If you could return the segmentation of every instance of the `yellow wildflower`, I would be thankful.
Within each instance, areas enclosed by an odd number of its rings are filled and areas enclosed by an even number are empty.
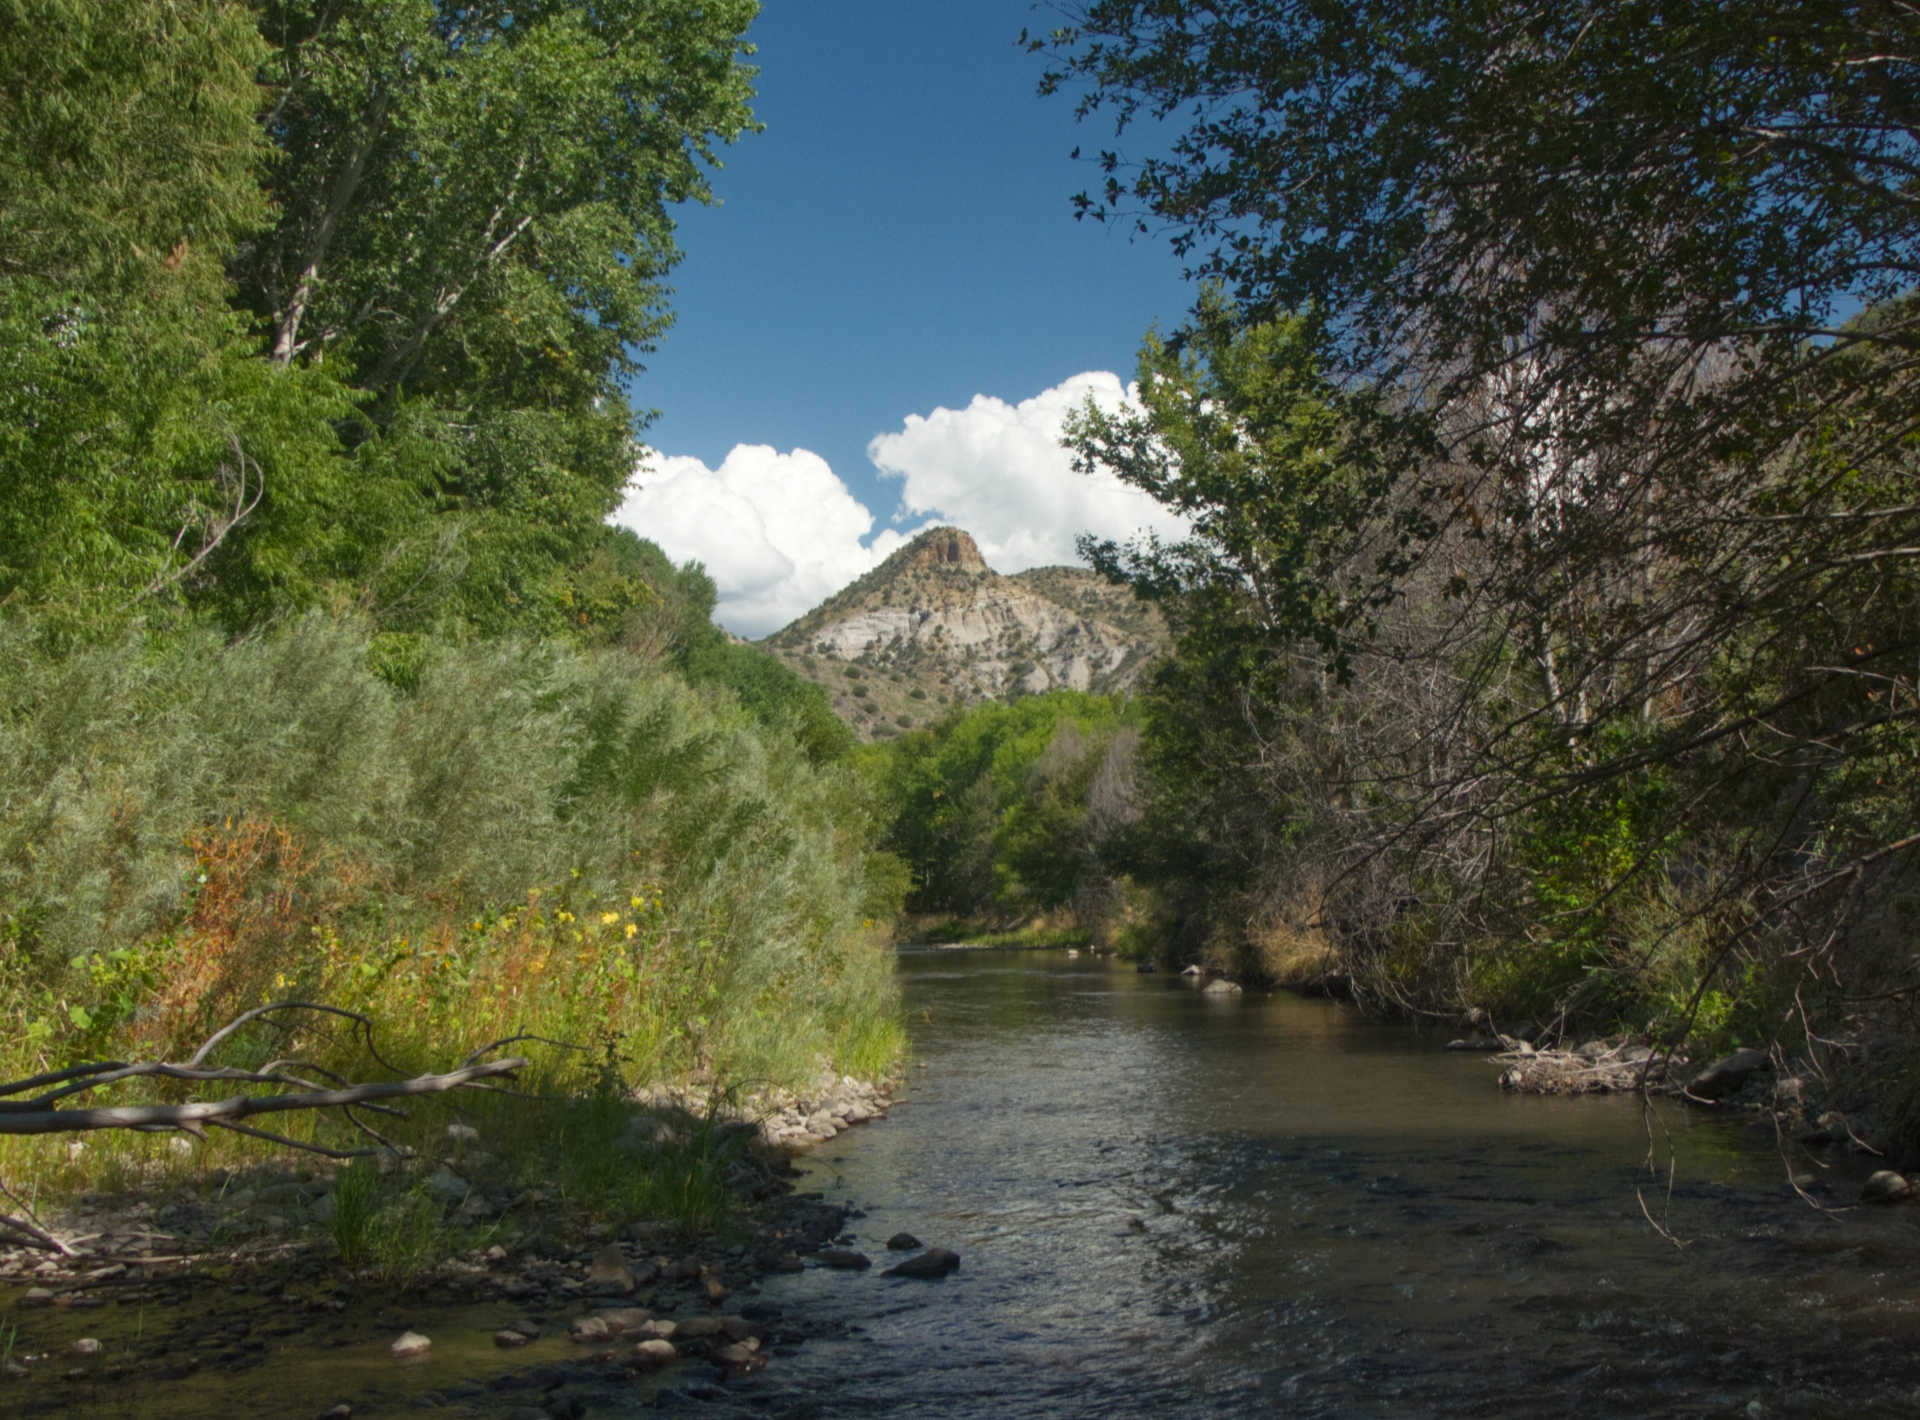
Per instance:
[[[628,923],[625,928],[625,936],[630,939],[634,937],[637,933],[637,929],[636,925],[632,923]]]
[[[610,925],[619,920],[619,913],[612,911],[606,911],[601,916],[601,921],[603,925]]]

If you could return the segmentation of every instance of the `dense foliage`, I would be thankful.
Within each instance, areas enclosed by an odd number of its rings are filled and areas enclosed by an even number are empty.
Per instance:
[[[645,597],[639,585],[581,581],[634,467],[638,426],[623,387],[666,319],[664,276],[677,258],[669,205],[708,196],[704,170],[751,122],[740,38],[755,6],[663,0],[491,10],[432,5],[177,6],[144,0],[31,0],[0,13],[0,359],[8,373],[0,426],[9,476],[0,487],[0,597],[45,608],[78,631],[198,608],[237,630],[314,603],[355,605],[388,630],[554,631],[619,614]]]
[[[882,941],[901,892],[843,727],[819,690],[712,625],[713,582],[607,521],[632,475],[642,423],[625,398],[640,357],[667,324],[675,203],[705,199],[719,149],[750,129],[749,0],[628,0],[477,9],[432,3],[243,6],[227,0],[25,0],[0,6],[0,1002],[12,1074],[104,1050],[160,1050],[265,997],[304,994],[367,1007],[421,1061],[525,1028],[591,1049],[554,1055],[557,1077],[613,1070],[628,1078],[799,1079],[827,1063],[874,1072],[900,1042]]]
[[[1916,21],[1899,7],[1569,3],[1520,6],[1489,0],[1329,7],[1249,0],[1206,6],[1101,0],[1052,37],[1056,85],[1084,84],[1083,112],[1116,114],[1148,153],[1105,156],[1111,180],[1087,211],[1172,226],[1176,245],[1219,283],[1188,329],[1143,350],[1138,411],[1085,415],[1071,433],[1078,453],[1189,515],[1190,542],[1088,550],[1168,610],[1181,650],[1154,690],[1145,755],[1152,800],[1131,867],[1161,885],[1186,941],[1245,959],[1337,954],[1361,989],[1407,1003],[1804,1046],[1841,1067],[1920,995],[1906,941],[1913,903],[1917,633],[1914,342]]]
[[[861,759],[892,814],[884,845],[907,865],[910,882],[908,905],[915,911],[1010,927],[1042,919],[1084,930],[1109,931],[1124,907],[1120,885],[1105,867],[1101,850],[1136,817],[1133,770],[1139,735],[1123,699],[1060,691],[951,711],[932,726],[865,748]]]

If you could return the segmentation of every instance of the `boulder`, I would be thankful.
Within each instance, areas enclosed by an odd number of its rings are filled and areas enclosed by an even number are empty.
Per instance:
[[[884,1272],[882,1276],[929,1279],[943,1277],[960,1268],[960,1257],[955,1253],[946,1249],[934,1247],[919,1255],[907,1259]]]
[[[815,1255],[817,1263],[823,1267],[842,1270],[865,1270],[871,1266],[871,1259],[864,1254],[856,1251],[841,1249],[825,1249]]]
[[[1715,1100],[1735,1092],[1757,1073],[1771,1068],[1771,1057],[1768,1051],[1755,1048],[1743,1048],[1708,1065],[1687,1085],[1687,1093],[1700,1100]]]
[[[908,1251],[917,1249],[922,1245],[916,1237],[909,1233],[903,1231],[895,1234],[887,1240],[886,1246],[891,1250]]]
[[[1914,1195],[1914,1186],[1901,1175],[1889,1170],[1881,1170],[1872,1174],[1863,1185],[1861,1202],[1885,1205],[1905,1201]]]
[[[1240,984],[1221,978],[1209,982],[1202,990],[1202,994],[1219,996],[1239,994],[1244,990]]]

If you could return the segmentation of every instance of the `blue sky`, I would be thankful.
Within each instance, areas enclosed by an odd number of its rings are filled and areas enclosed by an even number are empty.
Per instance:
[[[767,129],[734,145],[714,183],[722,205],[680,213],[685,260],[675,273],[677,321],[632,389],[635,404],[661,411],[647,438],[658,451],[715,469],[741,444],[815,453],[877,519],[864,544],[889,526],[914,526],[951,511],[921,500],[898,525],[892,522],[910,475],[882,480],[867,457],[869,442],[941,407],[960,411],[981,394],[1014,406],[1087,371],[1130,373],[1139,338],[1152,323],[1177,324],[1192,297],[1166,244],[1073,219],[1070,197],[1100,180],[1097,166],[1068,155],[1111,143],[1106,125],[1073,121],[1071,99],[1036,97],[1041,62],[1014,43],[1022,28],[1047,29],[1057,18],[1023,0],[769,0],[751,35],[761,70],[757,113]]]

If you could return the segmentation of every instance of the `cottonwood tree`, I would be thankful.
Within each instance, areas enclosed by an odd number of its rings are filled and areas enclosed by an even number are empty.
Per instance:
[[[1329,505],[1308,451],[1288,451],[1238,410],[1205,440],[1217,464],[1243,439],[1271,450],[1284,476],[1229,492],[1198,540],[1240,579],[1200,578],[1180,591],[1191,603],[1203,585],[1248,609],[1269,600],[1263,581],[1294,578],[1312,624],[1279,625],[1274,655],[1307,639],[1318,656],[1411,694],[1394,666],[1420,665],[1437,694],[1397,754],[1386,737],[1337,747],[1349,781],[1397,803],[1396,844],[1458,844],[1462,824],[1508,848],[1460,860],[1477,875],[1505,860],[1514,874],[1487,901],[1505,901],[1508,932],[1553,937],[1561,985],[1606,997],[1681,921],[1715,944],[1718,965],[1770,943],[1818,958],[1847,940],[1861,948],[1864,900],[1898,900],[1920,805],[1910,753],[1919,543],[1912,450],[1920,19],[1904,6],[1504,3],[1339,6],[1239,2],[1203,8],[1123,1],[1074,7],[1052,48],[1050,86],[1085,85],[1082,112],[1112,114],[1148,152],[1103,154],[1107,185],[1082,203],[1088,215],[1164,228],[1196,268],[1227,283],[1248,341],[1305,311],[1328,388],[1347,408],[1386,411],[1409,443],[1376,442],[1376,414],[1350,427],[1354,469],[1383,473],[1358,501]],[[1172,449],[1176,475],[1192,456],[1178,444],[1211,417],[1150,410],[1156,444],[1089,426],[1082,456],[1178,494],[1142,455]],[[1236,546],[1214,534],[1258,520],[1235,506],[1249,498],[1269,523],[1327,530],[1330,555],[1298,571],[1297,541]],[[1685,909],[1652,929],[1607,910],[1636,882]],[[1202,318],[1185,340],[1218,373],[1228,352]],[[1152,589],[1151,557],[1126,570]]]

